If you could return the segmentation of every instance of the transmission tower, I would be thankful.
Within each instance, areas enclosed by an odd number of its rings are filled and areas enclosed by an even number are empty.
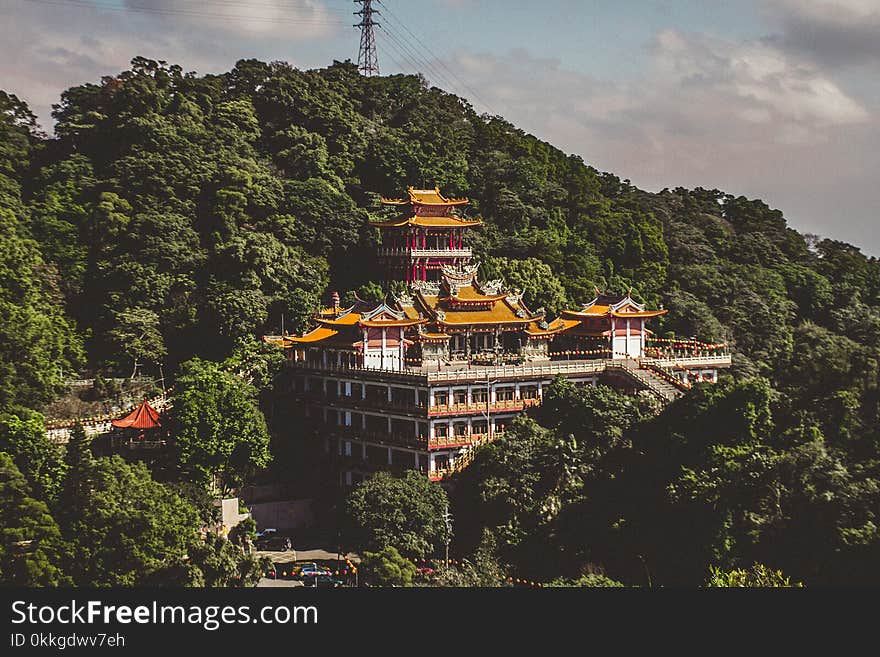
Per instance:
[[[372,8],[372,0],[354,0],[355,4],[360,4],[363,8],[353,14],[361,16],[361,22],[353,26],[361,29],[358,62],[358,70],[365,76],[379,75],[379,69],[374,30],[374,26],[380,25],[373,20],[373,15],[381,12]]]

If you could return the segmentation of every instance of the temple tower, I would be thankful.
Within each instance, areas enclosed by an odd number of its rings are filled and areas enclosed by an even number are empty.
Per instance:
[[[439,189],[419,190],[410,187],[406,199],[382,199],[382,204],[400,207],[400,214],[397,218],[372,224],[382,230],[382,244],[378,251],[379,258],[386,265],[386,276],[387,280],[420,281],[439,281],[443,267],[469,265],[472,257],[471,249],[463,243],[466,230],[483,225],[480,219],[468,219],[457,216],[455,208],[468,204],[468,198],[452,199],[442,196]]]

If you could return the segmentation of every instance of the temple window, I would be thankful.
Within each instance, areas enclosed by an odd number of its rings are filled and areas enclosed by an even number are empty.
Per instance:
[[[512,401],[514,398],[514,387],[503,387],[496,389],[496,401]]]

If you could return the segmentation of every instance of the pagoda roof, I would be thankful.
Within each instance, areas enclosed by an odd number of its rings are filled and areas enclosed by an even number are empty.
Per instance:
[[[147,400],[145,400],[125,417],[111,421],[112,426],[122,428],[149,429],[160,428],[159,412],[151,406]]]
[[[410,225],[428,228],[449,228],[472,227],[481,226],[483,223],[481,219],[468,219],[451,216],[425,216],[413,215],[415,216],[401,218],[378,222],[371,222],[371,226],[379,228],[398,228]]]
[[[480,284],[476,279],[477,265],[462,267],[443,267],[440,283],[413,282],[414,300],[398,301],[402,311],[409,318],[427,317],[442,330],[442,326],[454,326],[508,324],[526,325],[531,321],[540,321],[544,319],[544,312],[532,313],[522,301],[521,295],[503,291],[501,281]]]
[[[531,321],[524,332],[531,338],[548,337],[572,328],[580,324],[580,320],[565,319],[559,318],[548,324],[546,328],[541,328],[539,321]]]
[[[300,344],[305,343],[314,343],[321,342],[334,337],[340,332],[338,331],[324,326],[320,326],[316,328],[300,337],[292,336],[286,339],[292,343]]]
[[[463,205],[469,203],[468,198],[446,198],[440,193],[439,186],[432,189],[417,189],[410,187],[407,189],[409,198],[405,199],[395,199],[382,197],[381,203],[391,205],[403,205],[408,204],[442,206],[448,206]]]
[[[440,332],[426,332],[417,334],[418,341],[442,341],[447,340],[451,337],[449,334]]]
[[[655,310],[646,310],[644,304],[637,303],[629,294],[621,295],[611,295],[602,293],[596,296],[591,302],[584,304],[580,310],[565,310],[561,313],[564,318],[581,320],[592,317],[615,317],[646,318],[657,317],[665,314],[669,311],[665,309]]]

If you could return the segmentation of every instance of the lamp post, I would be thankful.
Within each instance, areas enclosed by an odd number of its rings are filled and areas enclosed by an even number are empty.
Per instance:
[[[446,529],[445,538],[445,565],[448,566],[449,562],[449,547],[451,538],[453,521],[451,513],[449,511],[448,505],[445,505],[442,517],[444,521]]]

